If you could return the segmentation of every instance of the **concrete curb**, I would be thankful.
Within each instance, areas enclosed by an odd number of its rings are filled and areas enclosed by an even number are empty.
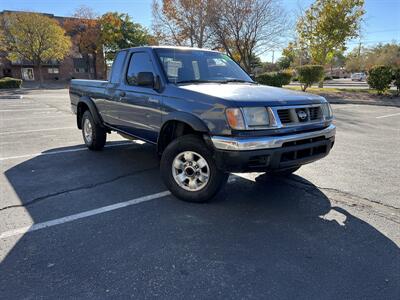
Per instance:
[[[400,107],[400,102],[387,101],[387,102],[367,101],[360,100],[346,99],[338,99],[326,98],[330,104],[348,104],[367,105],[381,106],[390,107]]]

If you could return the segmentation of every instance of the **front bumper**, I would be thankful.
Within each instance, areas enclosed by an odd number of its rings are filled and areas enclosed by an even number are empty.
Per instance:
[[[248,138],[240,138],[213,136],[211,140],[214,146],[214,158],[219,168],[225,171],[232,172],[252,172],[282,169],[298,166],[312,162],[322,158],[328,154],[333,146],[335,138],[336,127],[333,124],[321,130],[289,135]]]

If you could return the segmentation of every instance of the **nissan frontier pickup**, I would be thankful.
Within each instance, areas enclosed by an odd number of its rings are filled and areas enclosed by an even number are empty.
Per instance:
[[[90,150],[101,150],[106,142],[107,133],[114,131],[127,138],[138,139],[155,145],[160,158],[160,173],[165,184],[176,197],[190,202],[203,202],[213,198],[227,180],[230,172],[268,172],[274,175],[289,175],[302,166],[325,157],[334,145],[335,133],[332,110],[328,102],[320,96],[257,84],[238,64],[225,54],[209,50],[191,48],[154,46],[125,49],[117,52],[108,81],[90,80],[71,80],[70,95],[72,111],[76,114],[77,127],[82,130],[83,140]]]

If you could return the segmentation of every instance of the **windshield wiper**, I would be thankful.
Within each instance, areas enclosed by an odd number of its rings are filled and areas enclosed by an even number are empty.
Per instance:
[[[192,83],[221,83],[223,84],[233,82],[246,83],[250,83],[255,84],[255,82],[244,80],[237,79],[221,80],[199,80],[193,79],[195,80],[186,80],[174,82],[177,84]]]
[[[224,80],[220,82],[225,83],[236,82],[243,83],[250,83],[254,84],[256,82],[244,80],[238,79],[230,79],[228,80]]]
[[[220,81],[206,80],[182,80],[184,81],[179,81],[175,82],[176,84],[187,83],[219,83],[224,81]]]

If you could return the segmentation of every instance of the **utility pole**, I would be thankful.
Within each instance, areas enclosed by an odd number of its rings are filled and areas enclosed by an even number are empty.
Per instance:
[[[274,50],[272,50],[272,65],[274,62]]]
[[[358,54],[358,59],[359,67],[359,71],[363,71],[361,69],[361,40],[359,41]]]

